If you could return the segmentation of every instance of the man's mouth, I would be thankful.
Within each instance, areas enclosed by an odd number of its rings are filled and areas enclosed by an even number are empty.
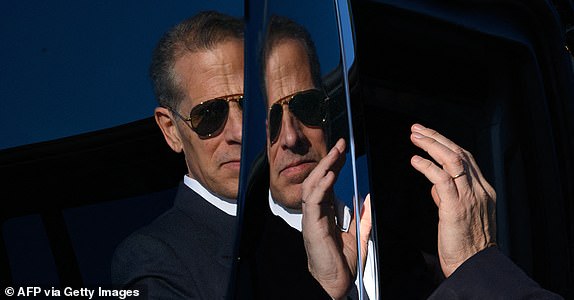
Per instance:
[[[301,173],[305,173],[305,178],[309,172],[315,167],[316,163],[315,161],[311,160],[300,160],[302,161],[297,161],[289,164],[283,168],[281,169],[279,173],[284,176],[297,176],[301,174]]]
[[[234,160],[229,160],[222,163],[221,166],[225,168],[239,169],[240,167],[240,159],[232,159]]]

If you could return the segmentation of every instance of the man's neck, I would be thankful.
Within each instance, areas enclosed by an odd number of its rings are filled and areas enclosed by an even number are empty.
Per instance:
[[[185,174],[184,179],[184,184],[198,194],[209,203],[216,207],[220,210],[231,216],[236,216],[237,208],[237,203],[236,199],[227,199],[216,195],[212,193],[208,190],[198,181],[192,178]]]

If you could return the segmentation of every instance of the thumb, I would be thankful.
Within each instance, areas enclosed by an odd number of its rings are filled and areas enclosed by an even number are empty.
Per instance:
[[[369,238],[372,228],[371,203],[370,192],[366,197],[361,211],[360,218],[360,230],[361,252],[364,261],[366,257]]]

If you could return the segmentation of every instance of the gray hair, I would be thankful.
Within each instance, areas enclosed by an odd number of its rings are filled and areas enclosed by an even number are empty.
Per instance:
[[[286,40],[291,40],[298,41],[303,46],[308,58],[313,83],[316,88],[322,88],[322,81],[320,65],[315,45],[308,30],[301,25],[286,17],[275,15],[271,17],[267,30],[261,56],[261,67],[263,95],[266,96],[265,75],[267,61],[271,53],[277,45]]]
[[[213,11],[204,11],[176,25],[163,35],[153,52],[151,66],[150,64],[149,74],[152,81],[155,95],[160,106],[166,107],[177,108],[183,100],[185,96],[183,91],[179,85],[174,70],[174,66],[177,60],[185,54],[201,51],[210,50],[219,44],[226,41],[235,39],[243,41],[244,37],[244,25],[243,21],[237,18]]]

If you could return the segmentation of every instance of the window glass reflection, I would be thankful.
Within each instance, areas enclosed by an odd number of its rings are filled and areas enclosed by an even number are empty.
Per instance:
[[[349,292],[354,297],[358,297],[359,292],[354,282],[357,270],[357,237],[353,211],[354,186],[353,171],[353,158],[349,146],[349,132],[345,86],[343,79],[337,22],[333,3],[318,10],[313,4],[302,3],[295,12],[278,1],[267,1],[263,31],[259,34],[264,37],[259,49],[261,65],[258,69],[266,111],[266,148],[262,176],[269,186],[256,188],[259,193],[246,196],[245,226],[255,239],[243,235],[244,240],[249,239],[251,251],[242,251],[241,262],[250,265],[252,285],[251,293],[264,298],[281,293],[282,297],[329,299]],[[325,266],[346,267],[336,283],[324,277]],[[350,253],[343,253],[335,244],[343,245]],[[369,227],[365,232],[364,248],[368,241]],[[326,253],[332,253],[333,260],[324,260]],[[325,241],[316,237],[327,233],[329,237]],[[297,277],[296,285],[285,285]],[[317,13],[327,14],[318,19]],[[323,181],[325,189],[320,186]]]

